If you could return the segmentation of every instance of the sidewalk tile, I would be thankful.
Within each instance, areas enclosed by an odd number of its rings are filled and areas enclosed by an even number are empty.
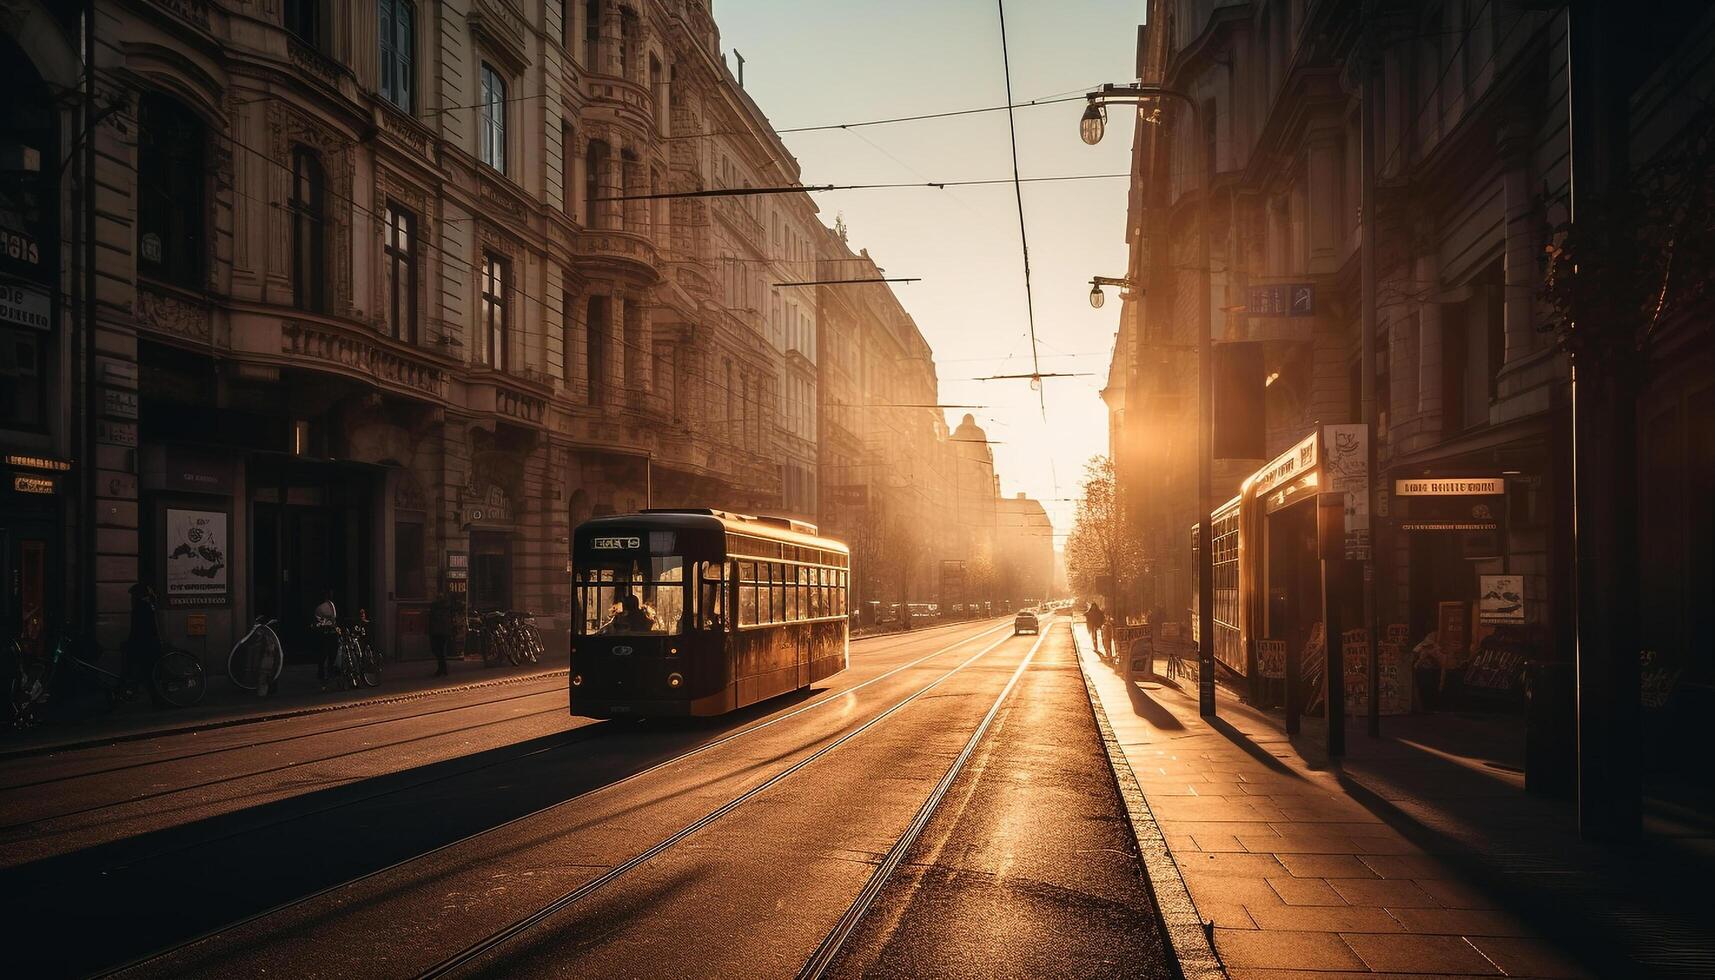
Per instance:
[[[1232,834],[1205,833],[1191,835],[1198,850],[1208,852],[1246,852],[1254,849],[1248,847]],[[1267,850],[1267,848],[1257,848],[1253,850]]]
[[[1364,969],[1365,964],[1339,934],[1320,932],[1294,932],[1215,929],[1215,945],[1223,963],[1231,967],[1264,967],[1315,971]]]
[[[1537,940],[1511,937],[1472,937],[1472,944],[1510,976],[1525,976],[1549,978],[1582,978],[1594,976],[1568,958]]]
[[[1336,879],[1330,882],[1331,887],[1349,904],[1396,908],[1421,907],[1438,907],[1440,903],[1411,880],[1389,879]]]
[[[1444,863],[1432,857],[1418,854],[1395,855],[1379,854],[1366,852],[1359,859],[1380,877],[1394,879],[1404,878],[1415,879],[1442,879],[1450,877],[1450,871]]]
[[[1405,928],[1414,933],[1429,933],[1470,937],[1526,937],[1532,934],[1516,917],[1498,911],[1437,908],[1401,908],[1390,909],[1391,914],[1403,924]]]
[[[1375,980],[1376,975],[1370,972],[1282,970],[1244,968],[1231,970],[1227,973],[1231,980]],[[1387,974],[1388,980],[1445,980],[1445,975],[1429,974]]]
[[[1236,835],[1238,840],[1247,850],[1255,852],[1271,852],[1277,854],[1352,854],[1362,851],[1351,839],[1341,835],[1317,833],[1313,831],[1299,831],[1288,834],[1261,835],[1249,834]]]
[[[1197,902],[1197,910],[1203,921],[1212,922],[1217,929],[1256,929],[1257,925],[1246,906],[1235,902],[1211,902]]]
[[[1502,971],[1464,938],[1452,936],[1393,935],[1346,933],[1341,935],[1372,971],[1385,973],[1402,972],[1408,970],[1461,975],[1496,975]]]
[[[1408,931],[1399,921],[1382,909],[1362,907],[1285,905],[1287,906],[1261,906],[1247,910],[1259,929],[1270,930],[1340,932],[1395,933]]]
[[[1420,878],[1415,880],[1417,885],[1442,905],[1450,908],[1487,910],[1498,908],[1494,901],[1475,889],[1458,881]]]
[[[1377,874],[1367,863],[1353,855],[1319,854],[1278,854],[1277,858],[1296,877],[1323,878],[1377,878]]]
[[[1279,894],[1271,888],[1266,880],[1258,877],[1232,876],[1204,876],[1185,871],[1183,877],[1193,900],[1199,909],[1210,903],[1229,903],[1252,907],[1263,905],[1282,904]],[[1185,867],[1184,855],[1179,855],[1181,869]]]
[[[1271,854],[1242,853],[1215,853],[1199,854],[1180,862],[1183,871],[1201,876],[1235,876],[1261,879],[1273,875],[1285,874],[1284,866]]]
[[[1287,905],[1300,906],[1342,906],[1347,904],[1326,881],[1316,878],[1282,877],[1272,877],[1267,879],[1269,884]]]

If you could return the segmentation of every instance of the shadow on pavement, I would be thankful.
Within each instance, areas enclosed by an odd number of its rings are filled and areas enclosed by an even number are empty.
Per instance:
[[[132,960],[298,898],[378,870],[616,782],[799,701],[803,697],[776,699],[715,720],[659,722],[610,721],[318,790],[0,870],[0,912],[17,935],[64,938],[67,923],[94,921],[99,926],[79,930],[76,942],[18,943],[12,956],[29,976],[85,975]]]
[[[1302,781],[1304,777],[1277,757],[1255,742],[1247,735],[1220,717],[1216,716],[1205,719],[1213,729],[1273,772]]]
[[[1152,698],[1134,681],[1126,685],[1134,713],[1156,727],[1167,730],[1182,730],[1186,727],[1167,709]]]

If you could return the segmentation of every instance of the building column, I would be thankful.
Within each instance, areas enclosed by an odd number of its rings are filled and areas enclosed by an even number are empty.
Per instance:
[[[1442,408],[1442,342],[1439,270],[1437,259],[1430,254],[1417,257],[1415,278],[1419,293],[1426,297],[1418,306],[1418,412],[1421,420],[1418,431],[1428,434],[1432,442],[1439,432]]]

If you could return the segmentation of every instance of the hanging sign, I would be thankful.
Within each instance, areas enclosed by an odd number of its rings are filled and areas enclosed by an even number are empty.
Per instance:
[[[2,280],[0,284],[0,322],[43,331],[51,330],[51,297],[47,291],[13,280]]]
[[[1325,491],[1344,494],[1344,557],[1348,560],[1367,561],[1371,558],[1369,489],[1368,426],[1364,424],[1326,425],[1323,430],[1324,446],[1323,472],[1327,481]]]
[[[1401,496],[1455,496],[1478,495],[1500,495],[1505,493],[1505,478],[1440,478],[1398,479],[1395,483],[1395,494]]]

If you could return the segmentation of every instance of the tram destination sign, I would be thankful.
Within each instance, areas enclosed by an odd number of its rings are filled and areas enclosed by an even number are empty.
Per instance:
[[[1501,495],[1505,493],[1505,479],[1500,477],[1487,478],[1433,478],[1397,479],[1395,485],[1395,494],[1401,496],[1442,496]]]
[[[610,536],[592,538],[591,546],[593,550],[635,550],[641,547],[640,537],[635,536]]]

